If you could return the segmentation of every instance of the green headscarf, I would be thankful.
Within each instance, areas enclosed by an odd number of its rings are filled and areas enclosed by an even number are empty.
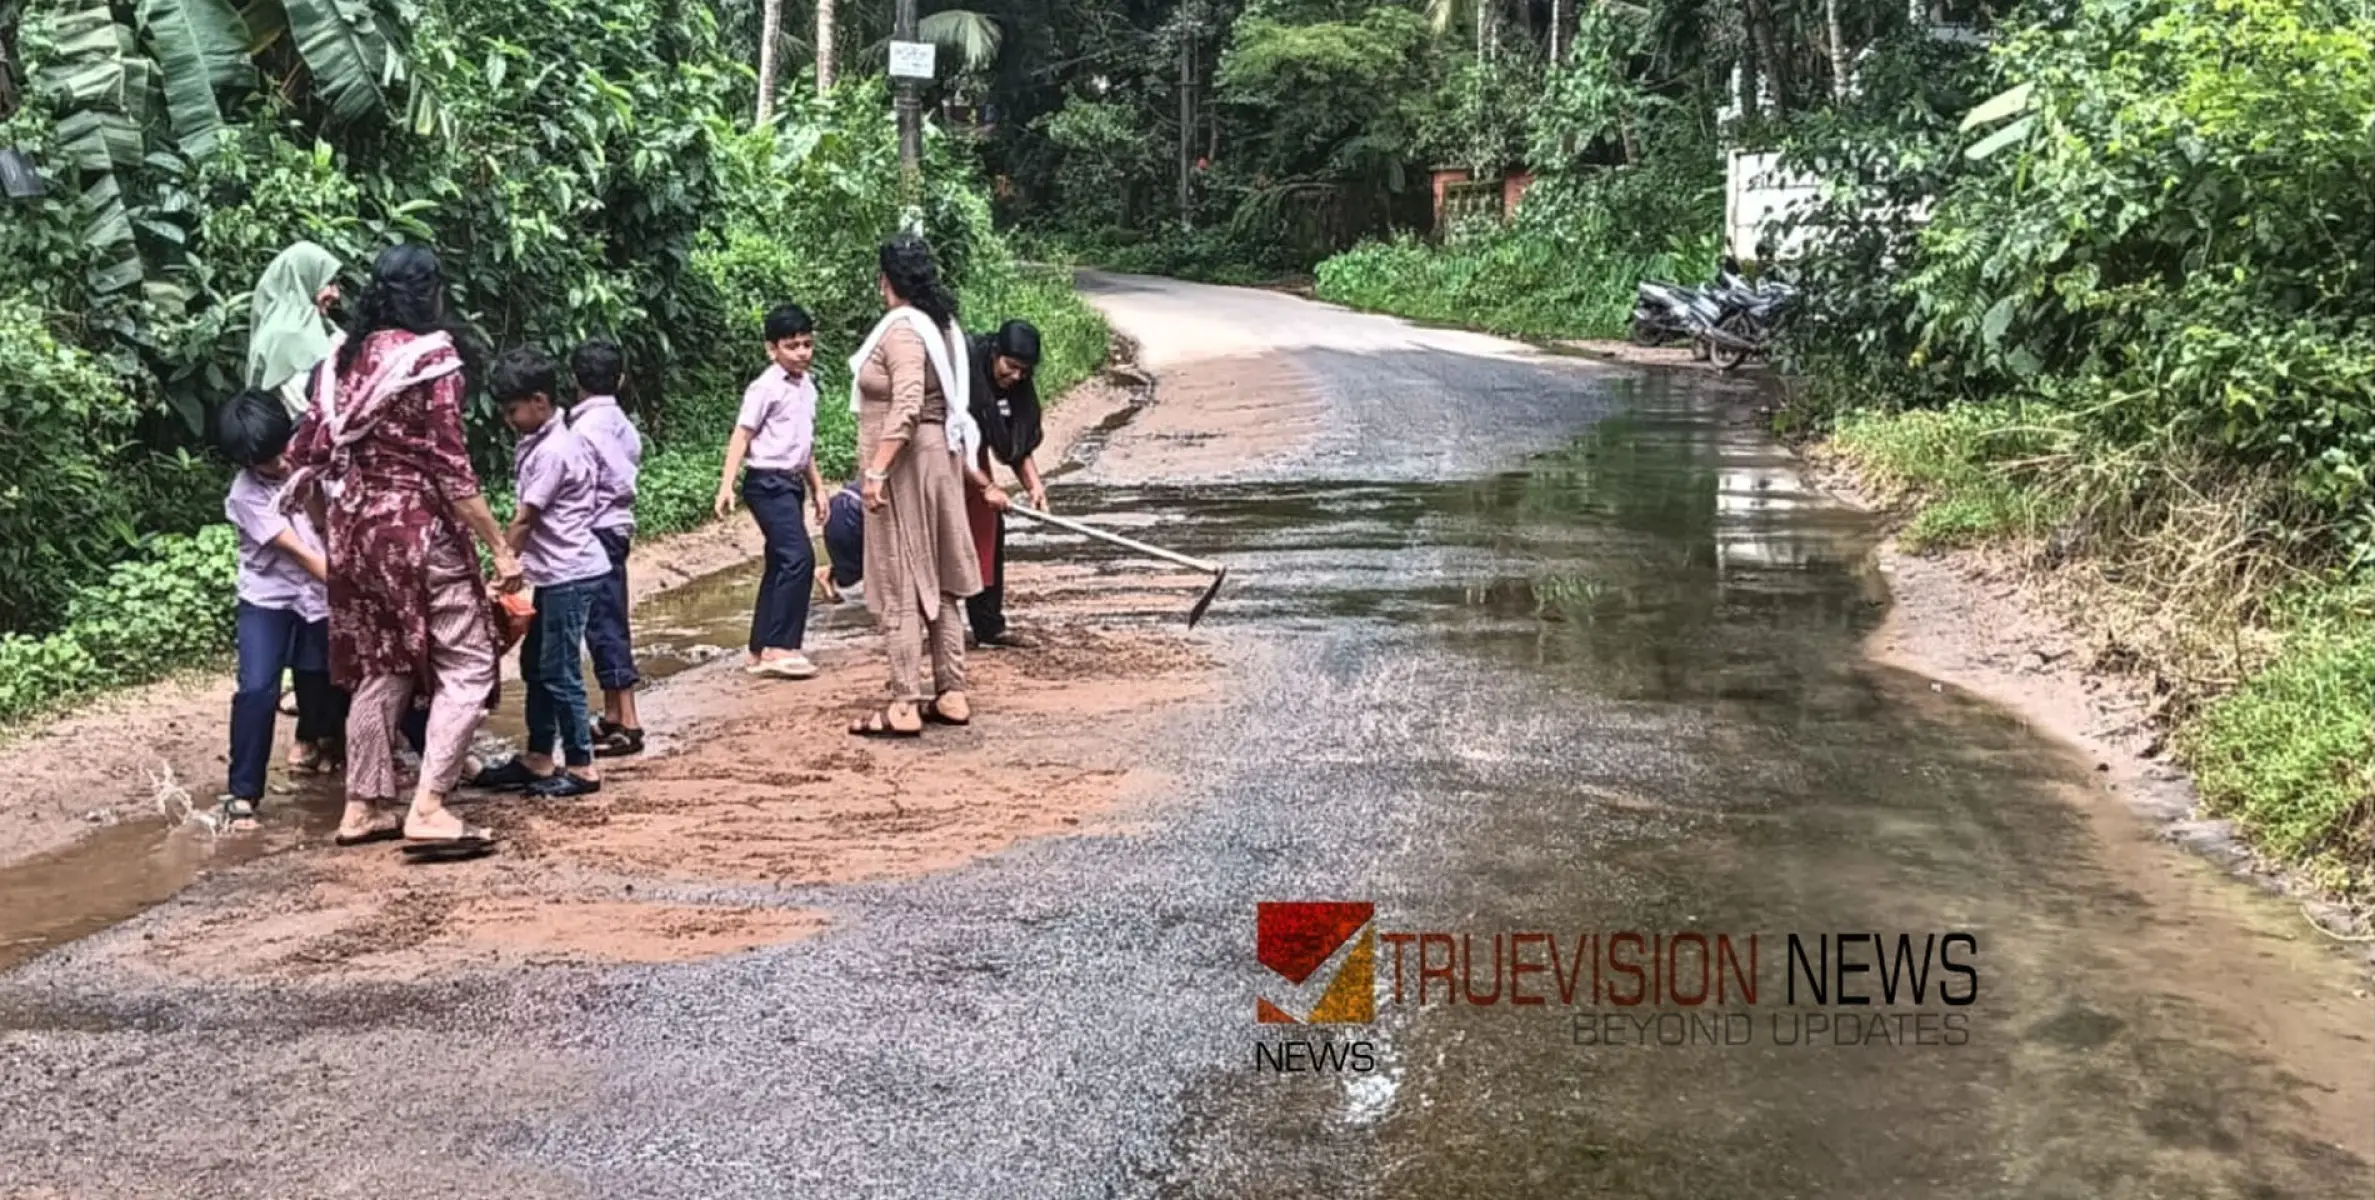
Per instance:
[[[270,391],[309,371],[330,352],[330,334],[325,320],[315,305],[318,293],[335,280],[341,264],[330,252],[312,242],[300,241],[281,252],[266,268],[254,292],[251,308],[251,334],[246,371],[248,385]]]

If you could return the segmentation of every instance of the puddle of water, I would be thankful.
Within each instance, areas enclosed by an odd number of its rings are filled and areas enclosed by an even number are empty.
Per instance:
[[[1166,1159],[1196,1195],[2100,1195],[2103,1178],[2168,1195],[2365,1195],[2369,1142],[2363,1113],[2366,1013],[2356,970],[2300,929],[2292,912],[2159,843],[2073,759],[2006,714],[1862,661],[1858,643],[1882,615],[1886,586],[1867,564],[1872,518],[1823,503],[1765,439],[1727,424],[1702,390],[1651,376],[1619,414],[1519,470],[1465,482],[1214,487],[1103,493],[1103,504],[1159,514],[1163,544],[1229,563],[1232,583],[1206,622],[1266,634],[1285,682],[1247,690],[1249,711],[1298,712],[1315,690],[1343,720],[1228,726],[1222,788],[1296,799],[1292,816],[1191,833],[1293,852],[1289,871],[1255,872],[1244,894],[1375,899],[1382,927],[1475,929],[1480,953],[1494,929],[1764,931],[1768,956],[1786,932],[1975,930],[1984,982],[1967,1041],[1951,1048],[1893,1038],[1782,1045],[1770,1031],[1778,996],[1754,1011],[1750,1045],[1577,1045],[1568,1019],[1635,1010],[1380,1007],[1376,1023],[1345,1034],[1394,1051],[1381,1080],[1251,1075],[1233,1053],[1186,1090]]]
[[[287,794],[268,796],[266,808],[278,818],[269,826],[251,833],[218,835],[201,819],[170,820],[161,816],[136,818],[100,828],[77,842],[0,870],[0,972],[39,954],[132,917],[169,898],[210,871],[236,866],[308,841],[319,841],[335,830],[341,804],[334,780],[303,780]],[[212,815],[211,797],[192,797],[202,814]]]
[[[202,821],[142,817],[102,828],[69,845],[0,870],[0,970],[133,917],[170,898],[211,871],[225,869],[293,848],[323,843],[336,829],[344,799],[338,777],[290,776],[276,767],[272,782],[289,790],[266,796],[261,829],[217,834]],[[759,567],[752,562],[693,581],[637,609],[638,665],[647,681],[656,682],[721,656],[742,653]],[[480,751],[497,754],[524,737],[523,714],[515,698],[489,716],[480,733]],[[812,644],[866,628],[862,604],[820,605],[811,619]],[[214,790],[193,791],[190,802],[207,815],[214,813]],[[598,705],[600,694],[587,666],[589,697]]]

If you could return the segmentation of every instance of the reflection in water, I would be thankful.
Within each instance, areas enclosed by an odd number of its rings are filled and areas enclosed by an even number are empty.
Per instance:
[[[2014,1197],[2363,1195],[2368,1163],[2332,1141],[2331,1080],[2301,1078],[2350,1042],[2318,986],[2284,986],[2305,1044],[2272,1051],[2260,1015],[2274,981],[2338,977],[2316,947],[2272,938],[2285,912],[2243,913],[2223,879],[2172,887],[2166,858],[2143,871],[2114,857],[2084,801],[2085,772],[2013,720],[1858,658],[1884,593],[1865,565],[1869,519],[1816,501],[1777,450],[1681,392],[1643,386],[1627,413],[1516,471],[1472,482],[1115,492],[1097,503],[1167,513],[1166,537],[1232,565],[1232,586],[1207,621],[1263,635],[1279,680],[1223,738],[1232,768],[1216,786],[1265,801],[1251,828],[1188,831],[1286,861],[1253,894],[1374,899],[1382,929],[1474,931],[1479,954],[1507,929],[1763,932],[1800,932],[1973,933],[1983,980],[1966,1041],[1951,1048],[1868,1038],[1694,1047],[1576,1045],[1566,1011],[1463,1003],[1418,1010],[1381,1003],[1376,1024],[1346,1034],[1390,1048],[1384,1080],[1212,1068],[1185,1097],[1164,1156],[1165,1195]],[[2218,965],[2242,963],[2258,974],[2230,985]]]

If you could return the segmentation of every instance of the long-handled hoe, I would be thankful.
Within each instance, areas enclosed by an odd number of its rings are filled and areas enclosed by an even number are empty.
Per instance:
[[[1011,503],[1008,510],[1017,515],[1116,545],[1126,549],[1211,575],[1212,580],[1191,609],[1186,622],[1190,629],[1200,620],[1217,595],[1226,578],[1227,570],[1223,565],[1191,557],[1140,542],[1112,531],[1034,510],[1019,503]]]

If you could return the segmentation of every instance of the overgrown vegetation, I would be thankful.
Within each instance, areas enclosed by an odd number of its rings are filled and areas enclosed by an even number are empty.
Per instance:
[[[0,470],[0,720],[200,659],[227,646],[231,563],[219,508],[228,473],[200,436],[212,407],[237,388],[247,333],[247,292],[267,260],[298,237],[318,241],[345,260],[350,297],[378,247],[403,238],[436,246],[451,276],[450,303],[490,348],[537,341],[558,352],[591,333],[616,337],[629,352],[629,402],[651,440],[639,517],[652,534],[688,527],[708,511],[725,431],[745,380],[764,364],[757,321],[767,306],[795,299],[818,316],[825,395],[846,388],[845,358],[877,313],[873,246],[902,219],[889,96],[878,78],[779,94],[771,121],[751,125],[752,75],[713,10],[661,0],[600,0],[561,12],[544,3],[261,1],[236,11],[216,0],[46,0],[23,7],[0,0],[0,42],[12,52],[0,82],[0,144],[37,169],[47,194],[10,202],[0,242]],[[991,227],[988,203],[962,145],[931,138],[920,215],[974,320],[1024,316],[1046,329],[1050,386],[1077,381],[1104,358],[1104,328],[1061,279],[1027,274]],[[819,425],[822,468],[848,471],[853,433],[845,407],[828,399]],[[498,488],[508,448],[482,398],[473,400],[473,452]]]
[[[1637,282],[1645,278],[1702,279],[1714,273],[1722,214],[1721,167],[1714,114],[1723,86],[1711,62],[1666,24],[1597,8],[1585,11],[1560,56],[1545,67],[1487,59],[1454,75],[1448,111],[1437,119],[1435,143],[1448,161],[1488,178],[1521,161],[1537,178],[1516,210],[1458,224],[1436,245],[1406,234],[1331,257],[1316,272],[1320,297],[1347,305],[1529,337],[1613,337],[1628,324]]]
[[[1053,166],[1008,203],[1018,220],[1088,247],[1088,259],[1212,278],[1258,276],[1315,260],[1319,295],[1356,306],[1536,338],[1618,333],[1640,277],[1703,278],[1716,258],[1726,151],[1771,151],[1818,188],[1818,205],[1765,251],[1808,297],[1780,363],[1795,384],[1784,421],[1922,500],[1905,534],[1914,545],[2010,541],[2034,547],[2081,601],[2109,662],[2153,679],[2214,810],[2234,813],[2280,857],[2354,863],[2353,887],[2375,887],[2364,765],[2375,753],[2375,686],[2316,688],[2375,635],[2362,603],[2375,545],[2375,241],[2375,18],[2351,0],[2080,0],[2072,5],[1705,2],[1656,0],[1644,5],[1268,0],[1236,6],[1179,0],[1083,30],[1078,49],[1104,71],[1001,139]],[[1515,215],[1464,221],[1433,237],[1425,172],[1444,167],[1535,176]]]
[[[2105,655],[2154,677],[2211,809],[2234,817],[2272,854],[2347,892],[2375,891],[2375,827],[2368,764],[2375,759],[2375,622],[2365,574],[2375,554],[2375,269],[2375,22],[2353,5],[2246,0],[2095,1],[2012,25],[1989,54],[1901,53],[1892,60],[1894,112],[1869,103],[1797,130],[1792,155],[1834,183],[1808,273],[1814,302],[1788,364],[1805,374],[1793,419],[1826,430],[1850,457],[1925,496],[1908,532],[1916,540],[2014,539],[2067,566]],[[1854,153],[1826,141],[1861,131]],[[1920,198],[1931,199],[1927,221],[1908,219]]]

